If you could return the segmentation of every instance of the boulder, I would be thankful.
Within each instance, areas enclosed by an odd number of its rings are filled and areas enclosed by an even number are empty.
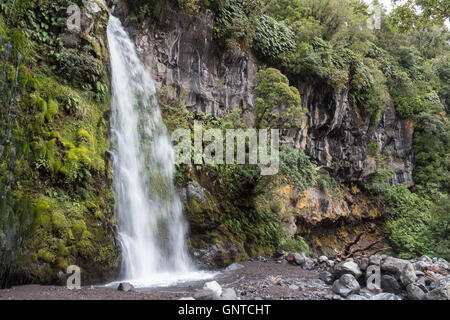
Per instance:
[[[416,260],[424,262],[428,264],[432,264],[433,262],[433,260],[429,257],[425,255],[423,256],[422,256]]]
[[[381,289],[386,292],[395,294],[399,294],[401,293],[401,289],[400,285],[396,279],[392,275],[388,275],[386,274],[381,276]]]
[[[305,263],[307,259],[306,254],[303,252],[299,252],[301,253],[294,253],[293,257],[293,261],[298,265],[303,266]]]
[[[333,274],[335,278],[338,278],[344,274],[352,274],[355,278],[359,278],[362,274],[361,270],[360,269],[356,263],[350,260],[342,262],[341,262],[334,266]]]
[[[207,289],[208,290],[203,289],[202,290],[198,290],[194,293],[193,298],[196,300],[213,300],[217,299],[217,297],[216,293],[211,290]]]
[[[222,296],[221,294],[220,300],[238,300],[235,290],[232,288],[227,288],[223,289]]]
[[[65,47],[77,47],[81,41],[81,40],[80,36],[76,33],[68,32],[64,32],[59,35],[59,40],[63,43]]]
[[[303,269],[310,270],[314,269],[315,265],[315,263],[313,259],[307,257],[305,260],[305,261],[302,267]]]
[[[420,261],[416,261],[414,265],[416,270],[420,270],[419,271],[427,268],[428,267],[429,267],[433,264],[426,263],[428,262]]]
[[[232,264],[228,266],[225,270],[228,271],[233,271],[238,270],[244,268],[244,266],[238,263],[232,263]]]
[[[330,272],[326,271],[321,271],[319,275],[319,279],[325,282],[326,284],[331,285],[333,284],[334,277],[333,276]]]
[[[362,271],[366,271],[369,265],[369,259],[367,258],[362,258],[359,263],[359,267],[361,270]]]
[[[407,285],[406,288],[408,294],[408,298],[411,300],[424,300],[426,299],[426,295],[424,291],[418,286],[412,283],[411,283]]]
[[[346,299],[349,300],[359,301],[364,300],[370,300],[366,297],[361,295],[354,294],[349,295]]]
[[[425,293],[428,293],[429,290],[428,289],[433,280],[429,278],[424,276],[425,277],[419,277],[417,281],[416,280],[416,285],[420,287]]]
[[[131,291],[131,292],[135,290],[133,285],[127,282],[124,282],[120,283],[117,290],[120,291],[128,292]]]
[[[401,298],[394,294],[390,293],[380,293],[371,297],[370,300],[401,300]]]
[[[410,264],[410,262],[406,260],[396,258],[392,257],[387,257],[381,260],[381,271],[384,271],[389,273],[394,274],[400,275],[407,264]]]
[[[204,203],[205,202],[207,201],[207,198],[209,194],[207,190],[201,186],[198,182],[194,181],[190,181],[187,186],[183,192],[183,196],[181,197],[184,197],[184,192],[187,199],[195,198]]]
[[[332,287],[332,291],[342,296],[342,297],[346,297],[353,293],[355,294],[359,293],[360,289],[360,285],[359,284],[353,275],[348,273],[343,275],[340,278],[334,282]]]
[[[413,265],[410,263],[406,263],[401,273],[400,278],[400,279],[402,283],[405,287],[412,283],[416,283],[415,282],[417,279]]]
[[[329,267],[333,268],[335,264],[335,261],[330,259],[327,263]]]
[[[372,255],[369,259],[369,265],[378,265],[378,267],[381,263],[381,261],[382,259],[380,255],[376,254],[377,255]]]
[[[425,297],[429,300],[450,300],[450,282],[446,282],[446,283],[441,284],[436,288],[430,291]]]
[[[205,290],[210,290],[215,293],[216,296],[219,297],[222,295],[222,287],[216,282],[218,281],[212,281],[205,283],[205,284],[203,288]]]
[[[274,254],[274,258],[280,258],[284,256],[286,255],[284,254],[286,254],[284,250],[278,249],[280,250],[276,250]]]
[[[450,271],[450,265],[445,259],[439,258],[433,265],[440,269],[447,270],[445,271]]]
[[[325,256],[321,256],[318,258],[318,262],[321,263],[329,264],[328,263],[328,258]]]
[[[420,271],[415,271],[415,275],[419,278],[420,277],[424,277],[425,276],[424,272]]]

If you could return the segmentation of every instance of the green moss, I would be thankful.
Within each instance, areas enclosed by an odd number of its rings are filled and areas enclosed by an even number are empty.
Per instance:
[[[294,238],[287,239],[282,242],[281,247],[284,250],[292,252],[304,252],[309,255],[310,249],[309,251],[309,246],[301,236],[297,236]]]
[[[91,134],[86,130],[82,128],[79,128],[77,132],[77,141],[79,145],[84,145],[91,146],[93,143],[93,138]]]
[[[282,202],[280,201],[273,201],[271,204],[271,208],[270,208],[272,212],[276,213],[280,213],[282,209]]]
[[[77,220],[73,222],[72,223],[71,229],[75,240],[79,241],[84,238],[87,233],[87,229],[86,224],[83,220]]]
[[[37,254],[37,257],[38,259],[48,263],[54,263],[56,259],[55,255],[48,251],[44,249],[40,249]]]
[[[63,50],[61,60],[53,53],[61,51],[58,43],[49,38],[41,39],[44,33],[26,31],[29,20],[19,29],[7,30],[2,17],[3,6],[0,10],[0,37],[6,36],[13,46],[12,54],[5,55],[4,39],[0,39],[0,69],[7,72],[0,72],[0,93],[5,83],[8,94],[13,93],[17,95],[8,97],[7,101],[14,101],[15,122],[5,118],[9,107],[0,99],[0,125],[3,129],[4,121],[9,121],[13,139],[5,147],[6,153],[0,153],[0,188],[4,190],[4,177],[13,177],[15,194],[8,194],[7,206],[3,205],[4,200],[0,198],[0,238],[4,230],[18,230],[17,238],[7,244],[13,250],[12,259],[5,260],[4,242],[0,241],[0,279],[8,268],[14,268],[25,281],[53,282],[57,280],[58,271],[74,263],[80,265],[90,276],[102,278],[118,267],[117,263],[118,249],[114,244],[114,233],[111,228],[114,221],[112,179],[111,167],[104,161],[110,161],[104,155],[109,148],[108,139],[109,89],[105,65],[88,51],[81,48]],[[29,1],[20,1],[8,23],[14,25],[17,17],[28,12],[32,20],[48,9],[49,1],[45,1],[38,7],[25,5]],[[98,99],[97,92],[83,88],[85,83],[103,94],[104,98]],[[6,225],[3,220],[6,211],[15,213]],[[13,147],[16,153],[12,158],[8,157]],[[19,82],[17,87],[13,86],[16,76]],[[23,56],[18,64],[19,51]],[[22,267],[18,266],[19,260],[23,262]],[[101,267],[97,263],[98,259],[102,261]],[[47,24],[44,16],[41,22]],[[38,53],[32,48],[40,48]]]
[[[6,37],[6,27],[3,20],[3,18],[0,14],[0,37]]]
[[[58,237],[63,237],[67,235],[69,224],[66,218],[63,213],[56,211],[54,211],[52,215],[52,221],[53,229],[55,233]]]
[[[55,116],[58,112],[58,104],[57,102],[53,100],[50,100],[48,101],[47,110],[45,114],[45,117],[47,120],[48,121],[52,120],[53,116]]]

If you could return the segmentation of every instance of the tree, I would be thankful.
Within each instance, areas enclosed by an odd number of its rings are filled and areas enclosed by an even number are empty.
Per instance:
[[[404,4],[400,5],[394,9],[391,16],[393,23],[398,26],[399,29],[403,31],[408,31],[419,26],[434,24],[444,24],[446,20],[448,20],[450,16],[450,2],[447,0],[409,0]],[[392,0],[394,4],[399,2],[399,0]]]
[[[304,114],[301,104],[301,100],[299,92],[297,88],[289,86],[289,79],[278,70],[273,68],[258,71],[257,76],[259,83],[255,89],[258,94],[255,107],[256,119],[257,125],[262,128],[272,127],[285,128],[299,128],[301,124]]]

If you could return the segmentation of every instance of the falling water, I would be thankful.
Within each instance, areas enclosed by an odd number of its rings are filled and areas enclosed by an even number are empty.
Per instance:
[[[188,255],[185,242],[186,226],[182,213],[182,204],[173,185],[174,169],[174,153],[168,133],[162,119],[155,95],[156,91],[151,76],[139,59],[134,46],[118,18],[111,15],[107,30],[110,54],[112,75],[112,144],[115,203],[118,220],[119,238],[122,249],[122,271],[124,279],[138,287],[162,286],[188,280],[196,280],[212,277],[209,273],[195,271]]]

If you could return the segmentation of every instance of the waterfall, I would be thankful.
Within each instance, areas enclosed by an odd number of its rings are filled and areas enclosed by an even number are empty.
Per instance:
[[[107,29],[111,63],[112,82],[112,117],[111,122],[114,187],[115,193],[115,205],[118,222],[118,235],[122,250],[122,278],[138,287],[146,287],[168,285],[180,281],[207,279],[211,274],[194,270],[188,254],[185,241],[187,229],[182,212],[182,203],[173,184],[175,156],[169,135],[163,122],[156,98],[156,90],[150,74],[138,57],[135,46],[124,29],[119,19],[111,15]]]

